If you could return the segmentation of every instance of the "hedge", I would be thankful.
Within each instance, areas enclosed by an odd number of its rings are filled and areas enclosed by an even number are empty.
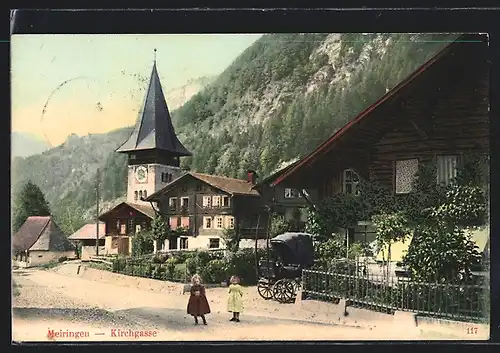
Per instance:
[[[257,275],[255,267],[255,256],[254,249],[241,249],[235,253],[225,253],[222,251],[209,251],[177,252],[138,258],[116,259],[113,262],[112,271],[124,274],[155,279],[185,282],[189,281],[190,277],[195,274],[199,274],[205,283],[220,283],[227,280],[233,275],[238,275],[241,279],[243,284],[251,285],[257,283]],[[258,258],[265,258],[266,254],[265,250],[260,249],[258,252]]]

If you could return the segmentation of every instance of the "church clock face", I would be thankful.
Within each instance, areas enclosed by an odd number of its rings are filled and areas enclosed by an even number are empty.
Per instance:
[[[135,177],[138,183],[143,183],[147,182],[147,172],[148,174],[147,168],[143,166],[140,166],[136,168],[135,173]]]

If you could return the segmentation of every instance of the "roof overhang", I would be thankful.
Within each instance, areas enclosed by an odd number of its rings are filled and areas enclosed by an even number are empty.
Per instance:
[[[102,214],[97,218],[101,221],[102,221],[106,220],[108,216],[115,212],[120,208],[125,207],[129,207],[149,218],[152,219],[154,218],[154,215],[145,213],[143,209],[138,208],[137,205],[135,205],[131,203],[125,202],[121,202],[121,203],[117,205],[110,210]],[[153,211],[154,213],[154,208]]]
[[[183,157],[192,156],[192,153],[188,151],[182,153],[177,151],[173,151],[165,149],[159,148],[129,148],[121,149],[123,148],[119,148],[115,151],[118,153],[124,153],[131,154],[129,153],[139,152],[154,151],[156,150],[166,152],[173,156],[178,157]]]

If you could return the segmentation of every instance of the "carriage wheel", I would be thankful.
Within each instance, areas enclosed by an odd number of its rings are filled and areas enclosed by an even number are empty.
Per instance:
[[[294,281],[287,279],[281,279],[274,284],[273,288],[273,296],[278,302],[283,303],[288,303],[292,301],[295,297],[296,292],[295,289]]]
[[[272,290],[272,286],[268,283],[267,282],[259,281],[257,287],[259,295],[264,299],[267,300],[271,299],[273,296]]]

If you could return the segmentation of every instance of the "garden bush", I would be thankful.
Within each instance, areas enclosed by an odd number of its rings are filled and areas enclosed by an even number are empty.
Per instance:
[[[194,257],[190,257],[186,259],[185,263],[187,271],[189,275],[194,275],[197,271],[198,267],[197,266],[197,259]]]
[[[206,283],[220,283],[226,279],[228,275],[226,269],[224,261],[219,259],[215,259],[209,261],[207,265],[200,270],[200,274]]]
[[[165,263],[166,267],[167,278],[170,279],[174,279],[175,270],[175,266],[177,262],[177,261],[174,257],[170,257]]]

